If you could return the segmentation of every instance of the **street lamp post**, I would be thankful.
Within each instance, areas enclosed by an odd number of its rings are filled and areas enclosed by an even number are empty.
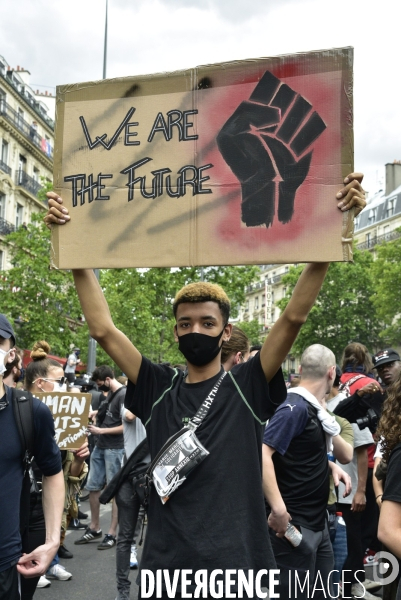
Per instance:
[[[96,348],[97,344],[95,340],[89,335],[88,352],[87,373],[91,376],[96,366]],[[105,24],[104,43],[103,68],[103,79],[106,79],[107,59],[107,45],[108,23],[108,0],[106,0]],[[95,275],[99,282],[99,279],[100,274],[98,269],[94,269]]]

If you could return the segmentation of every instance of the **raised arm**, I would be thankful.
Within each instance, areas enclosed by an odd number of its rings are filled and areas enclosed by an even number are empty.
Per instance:
[[[287,306],[272,328],[263,345],[260,355],[262,367],[268,381],[270,381],[276,373],[289,352],[316,299],[322,285],[330,263],[313,263],[307,265],[301,275],[295,287],[291,298]]]
[[[73,270],[74,281],[84,315],[89,327],[90,334],[101,346],[133,383],[136,383],[142,359],[141,354],[128,338],[118,329],[114,325],[107,303],[93,270]]]
[[[305,267],[295,287],[291,298],[287,306],[272,328],[264,343],[261,352],[261,363],[266,377],[269,382],[277,371],[288,354],[317,297],[327,272],[330,263],[311,263]],[[361,185],[363,175],[359,173],[353,173],[344,178],[345,187],[337,193],[338,208],[343,212],[353,207],[357,215],[366,205],[365,195]]]

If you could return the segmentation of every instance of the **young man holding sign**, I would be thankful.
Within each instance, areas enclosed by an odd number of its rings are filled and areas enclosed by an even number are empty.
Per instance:
[[[262,489],[261,454],[264,425],[287,394],[280,368],[317,297],[328,268],[328,263],[313,263],[305,267],[288,305],[271,330],[259,354],[247,362],[236,366],[226,375],[221,366],[221,346],[230,339],[232,326],[228,323],[230,303],[225,293],[219,286],[201,282],[185,286],[176,296],[173,307],[176,320],[174,337],[187,361],[188,372],[183,373],[166,366],[154,364],[144,357],[114,324],[100,286],[91,270],[73,270],[74,278],[83,311],[92,335],[129,378],[125,404],[145,425],[153,460],[160,452],[155,462],[149,507],[149,526],[142,557],[140,578],[142,598],[172,589],[178,594],[201,588],[207,591],[247,588],[244,597],[256,597],[261,585],[267,585],[267,570],[275,567],[267,526]],[[358,214],[365,205],[361,174],[351,174],[345,180],[345,187],[337,194],[341,211],[355,207]],[[49,193],[49,210],[45,220],[48,225],[65,223],[71,218],[56,193]],[[189,475],[188,466],[195,470]]]

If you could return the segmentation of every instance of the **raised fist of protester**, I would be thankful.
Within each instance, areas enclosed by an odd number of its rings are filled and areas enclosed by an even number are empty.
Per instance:
[[[313,152],[310,148],[326,128],[325,123],[307,100],[267,70],[252,93],[248,101],[243,101],[223,126],[217,137],[217,144],[223,157],[241,184],[242,192],[242,221],[248,226],[271,225],[277,209],[279,222],[288,223],[293,216],[295,195],[297,190],[304,181],[308,173]]]

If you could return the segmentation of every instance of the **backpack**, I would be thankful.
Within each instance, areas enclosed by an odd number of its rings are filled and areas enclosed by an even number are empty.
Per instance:
[[[33,459],[34,441],[33,397],[31,393],[24,390],[17,390],[13,387],[11,390],[14,415],[23,451],[23,467],[24,471],[22,488],[20,502],[20,531],[23,551],[26,545],[28,533],[30,508],[30,492],[39,493],[36,481],[33,475],[31,464]]]
[[[340,384],[339,389],[338,391],[345,394],[347,398],[348,397],[352,395],[350,389],[353,384],[358,380],[366,377],[366,375],[358,374],[351,378],[346,382]]]

